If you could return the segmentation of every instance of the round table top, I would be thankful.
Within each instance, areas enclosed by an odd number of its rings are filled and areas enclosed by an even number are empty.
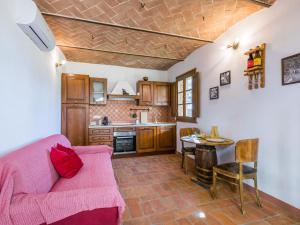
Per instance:
[[[215,146],[227,146],[231,145],[235,143],[233,140],[226,138],[221,138],[220,136],[220,139],[224,139],[224,141],[220,142],[211,141],[207,140],[211,138],[200,138],[189,136],[184,136],[186,137],[182,137],[180,140],[184,142],[191,143],[198,145]]]

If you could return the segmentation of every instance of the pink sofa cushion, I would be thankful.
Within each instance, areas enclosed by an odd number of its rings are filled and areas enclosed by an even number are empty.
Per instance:
[[[60,178],[50,191],[52,192],[57,192],[73,190],[80,189],[94,188],[101,187],[113,187],[117,186],[112,167],[111,159],[109,154],[81,154],[80,156],[83,162],[83,166],[79,172],[71,179]]]
[[[13,194],[26,193],[30,193],[34,194],[45,193],[49,192],[53,185],[55,184],[59,177],[52,164],[49,156],[51,147],[59,143],[65,146],[71,146],[67,138],[62,135],[53,135],[46,138],[26,146],[3,157],[1,161],[8,170],[14,171],[14,187]]]

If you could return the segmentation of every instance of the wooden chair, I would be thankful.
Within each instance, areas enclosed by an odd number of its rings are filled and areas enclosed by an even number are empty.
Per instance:
[[[181,167],[184,168],[185,162],[185,158],[186,154],[195,154],[196,147],[186,147],[185,148],[184,143],[182,140],[182,160]],[[180,130],[180,138],[185,137],[183,136],[188,136],[192,135],[196,133],[200,133],[200,130],[197,128],[183,128],[181,129]]]
[[[219,165],[213,168],[213,184],[211,192],[213,198],[217,197],[216,196],[216,185],[217,179],[222,180],[231,184],[235,186],[239,186],[240,199],[241,203],[241,210],[242,214],[245,214],[243,196],[243,180],[248,179],[253,179],[256,191],[256,199],[258,207],[262,207],[258,192],[257,181],[257,167],[258,149],[258,145],[259,139],[249,139],[247,140],[241,140],[237,142],[235,150],[235,154],[236,162]],[[254,167],[244,165],[244,163],[254,163]]]

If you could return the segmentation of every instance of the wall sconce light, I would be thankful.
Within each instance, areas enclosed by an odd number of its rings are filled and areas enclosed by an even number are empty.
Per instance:
[[[64,66],[62,65],[66,64],[66,60],[61,60],[61,61],[56,63],[55,66],[57,67]]]
[[[227,45],[227,48],[231,48],[235,50],[238,49],[239,45],[240,44],[238,39],[237,39],[231,44]]]

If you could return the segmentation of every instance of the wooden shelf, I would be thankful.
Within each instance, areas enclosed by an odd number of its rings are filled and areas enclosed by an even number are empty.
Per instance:
[[[266,44],[264,43],[259,46],[253,49],[251,49],[245,53],[243,54],[248,55],[249,55],[254,53],[258,51],[264,51],[266,46]]]
[[[130,111],[148,111],[149,113],[150,109],[148,108],[130,108]]]
[[[258,66],[245,70],[244,71],[244,76],[246,76],[255,75],[255,74],[260,72],[264,70],[263,66]]]
[[[248,89],[250,90],[254,89],[263,88],[265,87],[265,56],[266,44],[264,43],[259,46],[246,52],[245,51],[245,55],[250,56],[248,55],[253,54],[259,51],[261,55],[261,66],[256,66],[252,68],[244,70],[244,76],[247,76],[249,81]]]
[[[123,99],[131,99],[138,100],[139,98],[139,96],[137,95],[118,95],[108,94],[108,97],[111,99],[118,99],[116,98]]]

